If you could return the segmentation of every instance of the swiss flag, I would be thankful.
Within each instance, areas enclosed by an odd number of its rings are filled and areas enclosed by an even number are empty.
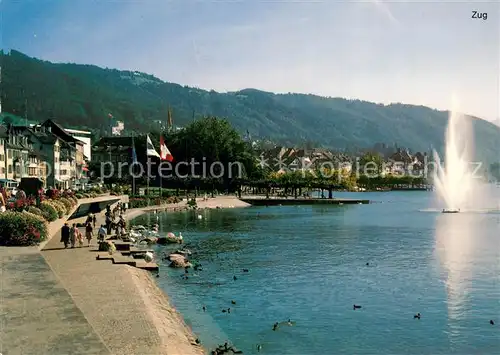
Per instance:
[[[171,162],[174,160],[172,155],[165,143],[163,136],[160,136],[160,159],[162,160],[166,160],[170,162]]]

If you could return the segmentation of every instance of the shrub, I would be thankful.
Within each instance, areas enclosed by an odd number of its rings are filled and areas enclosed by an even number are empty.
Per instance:
[[[171,196],[167,198],[166,201],[167,204],[174,203],[182,202],[181,201],[181,199],[177,196]]]
[[[65,190],[61,195],[61,197],[68,198],[70,198],[75,195],[75,192],[71,190]]]
[[[97,194],[102,194],[102,189],[99,187],[95,187],[89,190],[92,192],[95,192]]]
[[[59,218],[61,218],[68,213],[65,206],[60,202],[56,200],[51,200],[49,203],[55,208],[58,214]]]
[[[83,194],[81,193],[76,193],[75,196],[75,198],[79,199],[83,198]]]
[[[40,209],[45,219],[50,222],[57,220],[59,216],[57,209],[48,201],[43,201],[40,205]]]
[[[187,202],[188,207],[194,209],[198,208],[197,207],[197,203],[196,199],[193,198]]]
[[[151,206],[159,206],[157,205],[176,203],[182,201],[177,196],[173,196],[166,198],[160,198],[158,197],[154,198],[150,198],[141,196],[139,197],[130,197],[129,200],[129,208],[139,208]]]
[[[42,202],[46,200],[47,198],[47,196],[42,193],[41,192],[38,196],[39,201]]]
[[[68,198],[61,197],[58,201],[62,203],[65,206],[67,213],[70,213],[74,205],[74,202]]]
[[[56,199],[59,198],[60,194],[60,191],[56,189],[49,189],[51,190],[47,190],[46,194],[48,198],[52,199]]]
[[[129,198],[129,208],[136,208],[147,207],[149,199],[147,198]]]
[[[113,195],[121,195],[123,192],[123,190],[121,186],[117,185],[113,187],[112,187],[110,191],[110,194]]]
[[[47,223],[43,218],[34,214],[27,212],[7,212],[0,214],[0,245],[9,246],[27,246],[36,245],[43,241],[47,238],[47,232],[48,228]]]
[[[29,208],[28,206],[27,212],[34,214],[43,218],[46,219],[44,214],[42,210],[41,209],[34,206],[30,206]]]
[[[29,206],[34,206],[35,202],[33,198],[21,198],[11,202],[9,202],[6,207],[7,209],[12,211],[21,212],[28,209]]]

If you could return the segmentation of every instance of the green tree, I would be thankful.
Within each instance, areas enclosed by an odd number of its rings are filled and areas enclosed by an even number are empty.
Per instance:
[[[382,174],[382,169],[384,161],[381,155],[377,153],[368,152],[361,157],[359,161],[359,174],[364,175],[373,176]]]
[[[167,135],[167,141],[176,162],[196,162],[196,165],[186,166],[178,169],[184,174],[202,177],[220,177],[226,186],[239,179],[247,177],[255,179],[262,175],[262,171],[257,167],[255,155],[250,146],[231,125],[227,120],[211,116],[207,116],[191,123],[181,130]]]

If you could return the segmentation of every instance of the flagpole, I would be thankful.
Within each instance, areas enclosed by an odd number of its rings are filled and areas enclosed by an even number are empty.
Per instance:
[[[161,202],[162,194],[162,179],[163,181],[162,172],[161,174],[162,169],[159,169],[159,177],[160,181],[159,188],[159,196]],[[160,144],[160,167],[162,163],[162,154],[161,150],[162,148]],[[160,133],[160,141],[162,138],[162,133]]]
[[[135,173],[136,172],[132,171],[132,195],[135,195],[136,191],[135,177]],[[133,163],[135,163],[134,159],[135,149],[134,132],[132,132],[132,150],[133,158],[132,156]]]
[[[160,173],[160,189],[159,196],[161,200],[162,197],[162,179],[163,179]]]

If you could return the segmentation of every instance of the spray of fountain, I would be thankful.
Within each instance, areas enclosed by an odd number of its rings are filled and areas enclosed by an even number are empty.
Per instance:
[[[434,158],[436,165],[434,171],[434,183],[435,191],[443,208],[443,212],[454,213],[461,211],[469,206],[473,198],[475,188],[477,184],[473,175],[475,167],[471,162],[473,144],[472,125],[466,118],[455,110],[450,113],[448,125],[445,138],[445,159],[444,164],[435,150],[434,153]]]

